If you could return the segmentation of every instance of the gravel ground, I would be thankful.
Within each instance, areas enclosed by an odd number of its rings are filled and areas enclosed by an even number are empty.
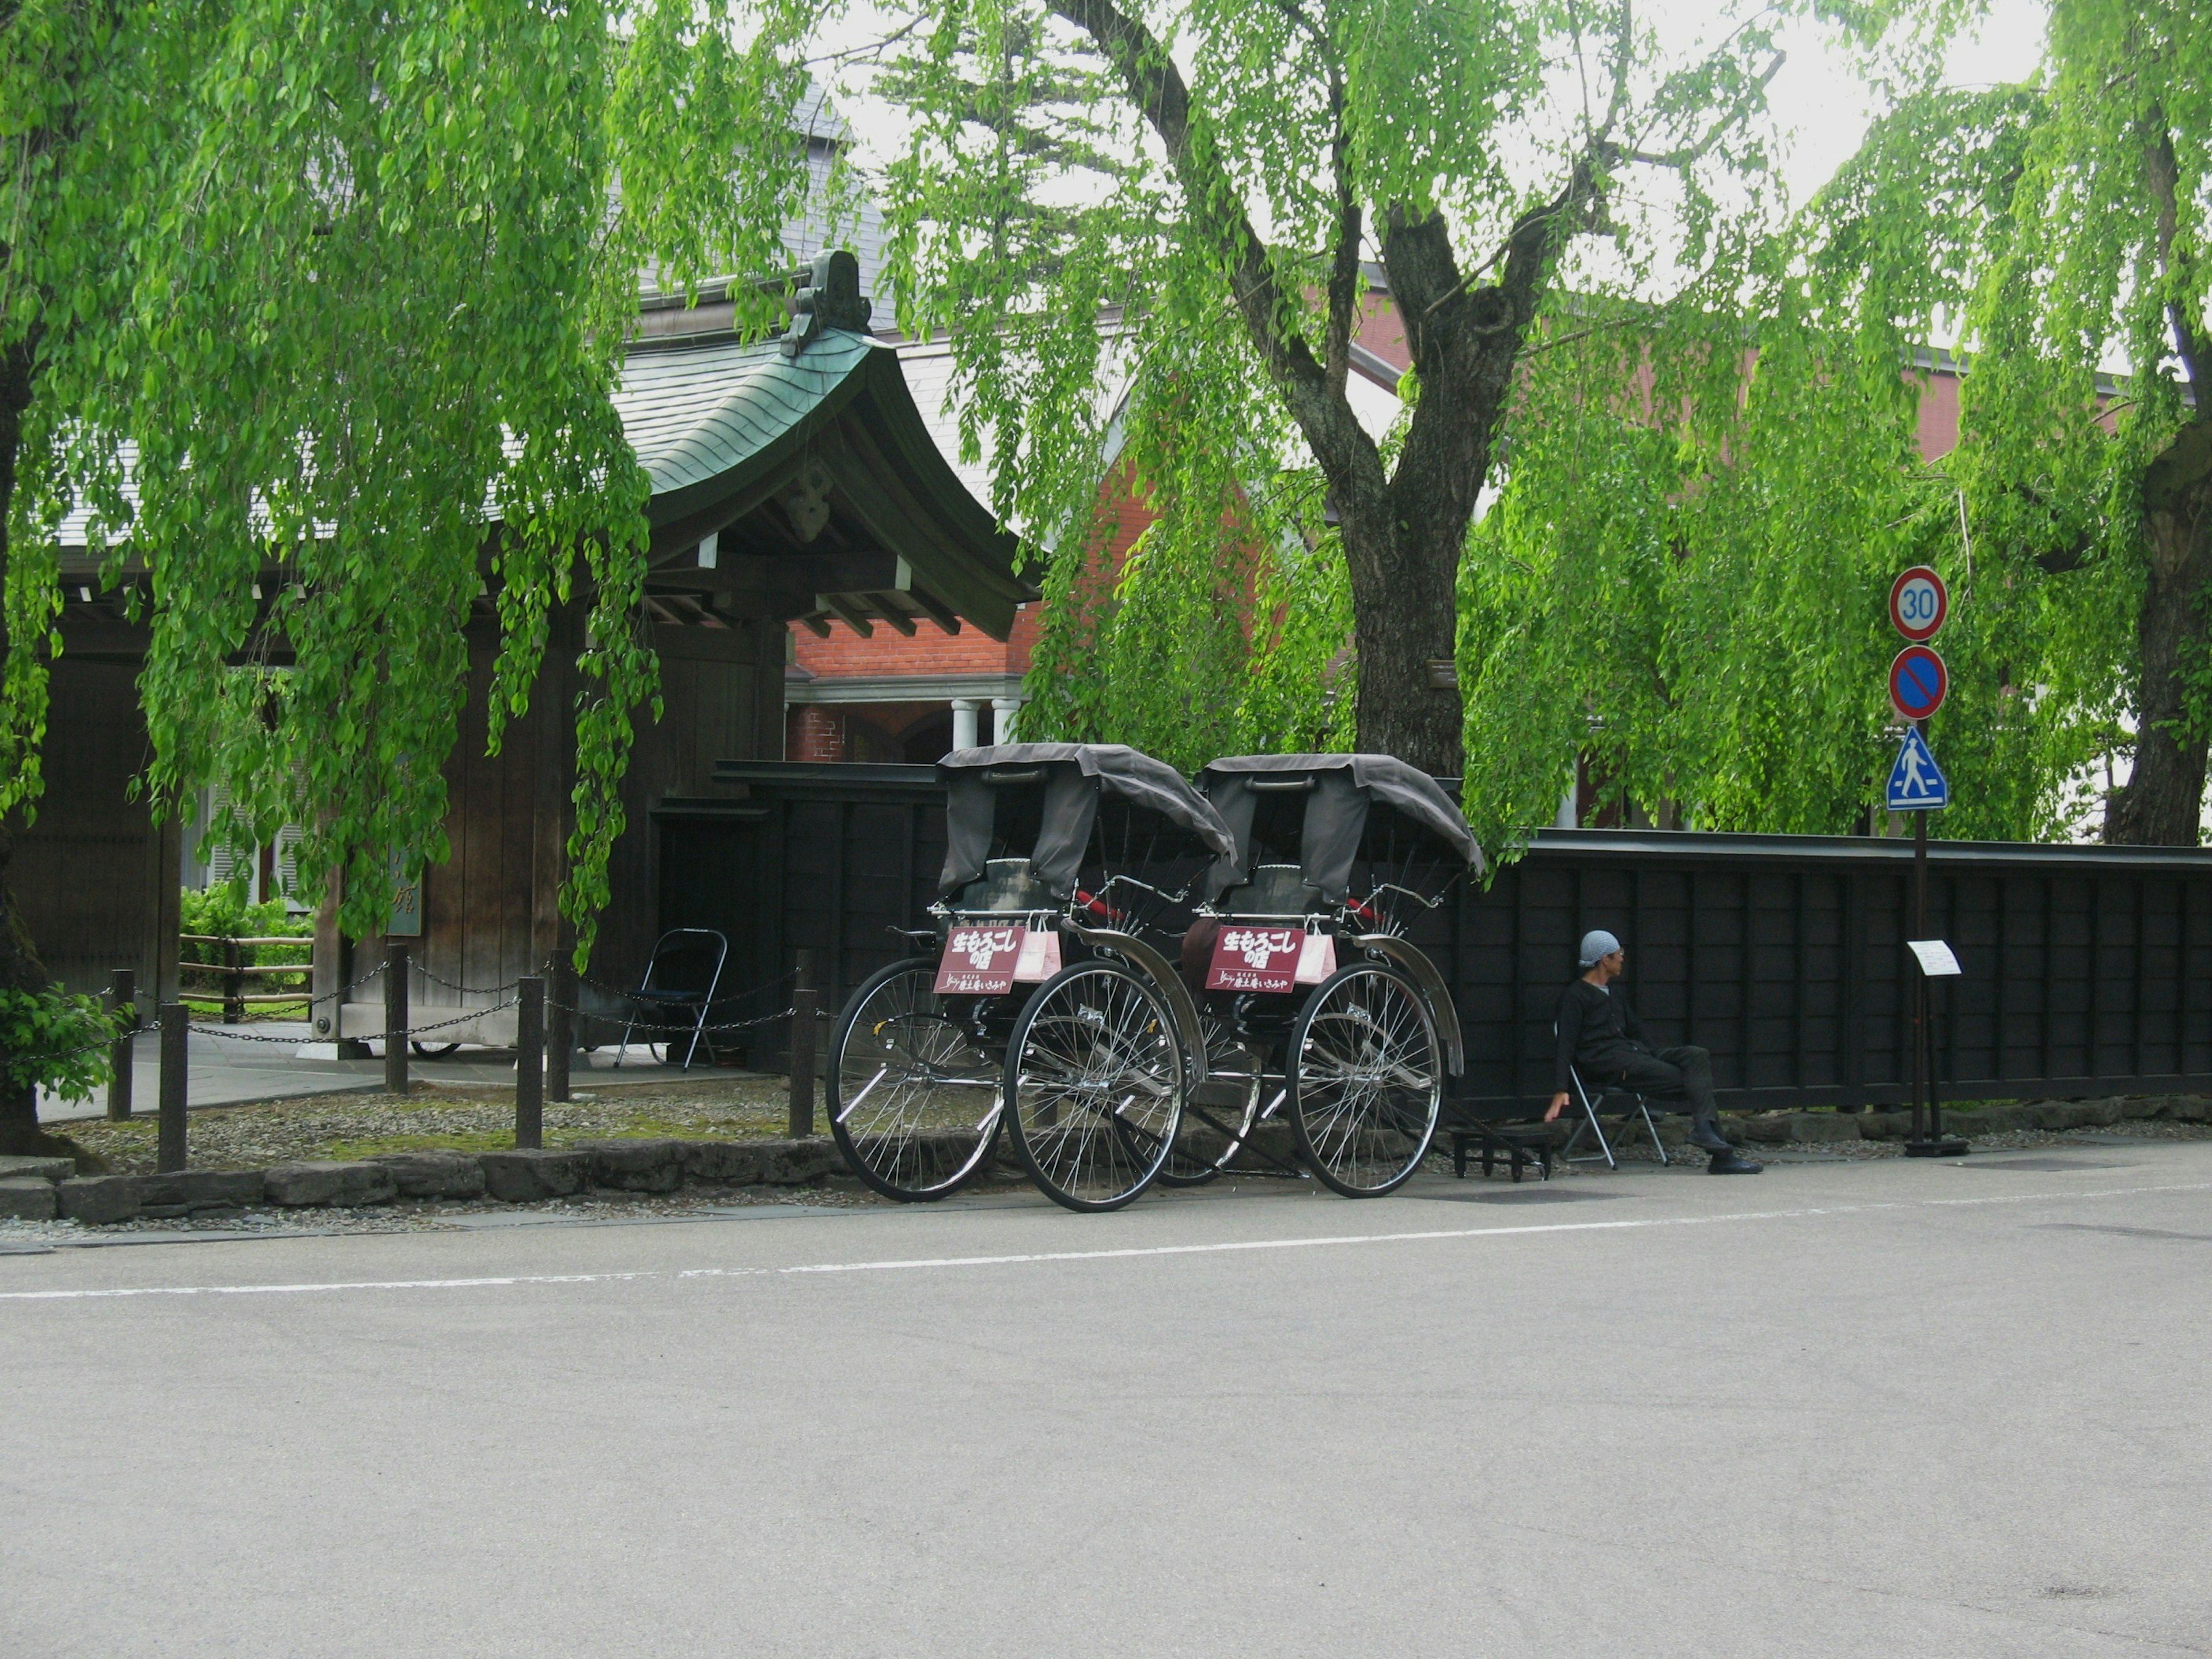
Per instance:
[[[384,1093],[311,1096],[257,1104],[202,1109],[189,1115],[191,1163],[204,1169],[254,1168],[295,1159],[361,1158],[383,1152],[441,1147],[471,1152],[501,1150],[513,1145],[514,1109],[512,1090],[422,1084],[405,1097]],[[750,1139],[781,1137],[787,1129],[787,1085],[782,1079],[747,1077],[594,1092],[543,1108],[546,1145],[607,1138]],[[120,1173],[149,1173],[155,1169],[157,1126],[153,1114],[143,1113],[123,1123],[76,1119],[61,1127],[67,1134]]]

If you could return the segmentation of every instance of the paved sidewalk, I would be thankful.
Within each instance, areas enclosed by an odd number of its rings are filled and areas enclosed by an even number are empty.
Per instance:
[[[382,1058],[344,1060],[304,1056],[299,1050],[314,1044],[312,1030],[304,1022],[257,1022],[249,1026],[229,1027],[195,1023],[189,1055],[188,1104],[195,1109],[325,1093],[381,1091],[385,1079]],[[466,1048],[439,1060],[412,1056],[410,1071],[414,1080],[482,1086],[511,1085],[515,1065],[508,1051]],[[633,1048],[620,1072],[615,1071],[613,1049],[575,1056],[571,1074],[591,1071],[595,1091],[612,1086],[660,1085],[684,1075],[678,1068],[659,1066]],[[133,1046],[133,1106],[138,1115],[155,1112],[159,1098],[159,1035],[142,1031]],[[105,1090],[88,1101],[64,1102],[40,1092],[38,1117],[44,1123],[105,1116]],[[692,1077],[735,1074],[694,1066]]]

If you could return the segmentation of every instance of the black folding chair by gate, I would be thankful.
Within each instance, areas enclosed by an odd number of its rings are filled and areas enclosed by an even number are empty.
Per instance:
[[[634,1006],[614,1065],[619,1069],[633,1032],[641,1020],[651,1029],[657,1028],[669,1058],[688,1029],[689,1039],[682,1069],[688,1069],[702,1038],[727,953],[726,937],[716,930],[680,927],[664,933],[656,945],[639,987],[628,994]],[[648,1051],[656,1044],[649,1038]]]

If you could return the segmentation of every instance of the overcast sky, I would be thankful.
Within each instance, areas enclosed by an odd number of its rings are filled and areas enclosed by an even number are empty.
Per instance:
[[[1790,151],[1784,171],[1794,201],[1802,203],[1858,148],[1869,118],[1869,94],[1848,62],[1826,46],[1817,28],[1804,25],[1784,37],[1790,59],[1770,89],[1771,106],[1790,136]],[[1954,46],[1948,58],[1948,80],[1959,86],[1987,85],[2026,79],[2038,65],[2048,11],[2047,0],[1989,0],[1984,25]],[[848,82],[838,91],[839,107],[852,119],[862,158],[871,166],[883,166],[899,146],[904,125],[894,112],[860,95]],[[863,0],[843,11],[824,33],[825,46],[851,46],[881,33],[880,16]],[[1644,0],[1644,13],[1671,17],[1694,28],[1723,9],[1692,0]]]
[[[1802,202],[1855,152],[1865,131],[1870,114],[1866,89],[1845,63],[1822,49],[1815,33],[1805,29],[1770,91],[1771,106],[1794,136],[1794,148],[1786,171],[1794,201]],[[1982,28],[1954,46],[1947,62],[1947,80],[1958,87],[1985,86],[2025,80],[2038,68],[2049,8],[2040,0],[1993,0]]]

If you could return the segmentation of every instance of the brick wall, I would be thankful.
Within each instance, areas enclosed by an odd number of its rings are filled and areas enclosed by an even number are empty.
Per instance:
[[[801,705],[787,709],[786,757],[792,761],[821,763],[839,762],[844,759],[844,725],[840,710],[818,705]]]

